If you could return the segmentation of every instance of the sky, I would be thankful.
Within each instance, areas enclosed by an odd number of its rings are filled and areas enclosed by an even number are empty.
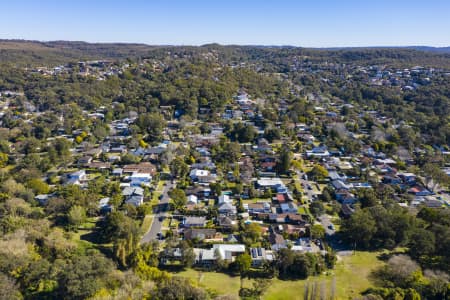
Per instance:
[[[46,41],[57,40],[71,40],[93,42],[132,42],[156,45],[200,45],[209,43],[253,45],[289,45],[307,47],[407,46],[416,45],[439,46],[450,46],[450,0],[308,0],[208,0],[125,0],[121,1],[107,0],[0,0],[0,39],[21,39]]]

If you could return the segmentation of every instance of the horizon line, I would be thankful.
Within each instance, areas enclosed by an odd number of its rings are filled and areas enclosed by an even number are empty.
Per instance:
[[[444,46],[439,46],[419,44],[403,45],[371,45],[349,46],[305,46],[286,44],[250,44],[228,43],[212,42],[193,44],[163,44],[165,43],[157,44],[158,43],[152,44],[144,42],[122,41],[98,41],[54,39],[54,40],[25,39],[21,38],[0,38],[0,42],[36,42],[41,43],[68,42],[75,43],[98,44],[109,44],[138,45],[166,47],[203,47],[211,45],[225,46],[263,47],[295,48],[314,49],[340,49],[363,48],[406,48],[423,47],[439,49],[450,48],[450,45]]]

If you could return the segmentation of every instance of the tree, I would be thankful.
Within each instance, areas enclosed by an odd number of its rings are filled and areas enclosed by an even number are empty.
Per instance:
[[[311,237],[314,239],[323,239],[325,236],[325,230],[322,225],[318,224],[316,224],[310,227],[310,229]]]
[[[315,216],[319,216],[321,215],[325,212],[325,208],[323,204],[319,201],[313,201],[310,205],[309,210],[310,208],[310,212]]]
[[[261,227],[259,224],[255,223],[245,224],[242,233],[242,238],[245,244],[250,245],[257,242],[260,239],[261,235]]]
[[[78,227],[85,221],[86,217],[86,209],[81,206],[76,205],[72,207],[71,208],[67,215],[68,221],[71,226]]]
[[[278,165],[277,166],[280,173],[284,174],[288,172],[291,166],[292,157],[293,157],[292,153],[289,149],[288,147],[283,147],[280,152],[279,161]]]
[[[359,193],[358,194],[358,198],[360,201],[362,209],[363,208],[367,207],[371,207],[377,205],[379,201],[377,198],[377,196],[373,190],[374,189],[361,189]]]
[[[50,190],[50,189],[49,185],[44,182],[40,179],[39,178],[35,178],[28,181],[27,186],[33,190],[36,194],[48,194]]]
[[[169,165],[172,176],[173,176],[176,178],[183,178],[188,174],[189,170],[189,166],[185,163],[183,159],[177,156],[176,158],[171,161],[170,165]]]
[[[241,289],[243,284],[243,279],[249,270],[251,266],[252,259],[250,255],[247,253],[243,253],[236,257],[234,264],[240,275],[241,281]]]
[[[6,275],[2,273],[0,273],[0,299],[3,300],[18,300],[23,299],[22,294],[21,294],[18,286],[13,279]]]
[[[8,164],[9,158],[8,154],[0,152],[0,168],[2,168],[6,166]]]
[[[95,292],[104,287],[105,287],[113,268],[112,262],[99,254],[95,253],[92,253],[88,256],[74,256],[63,269],[58,277],[58,294],[60,299],[85,299],[95,294]]]
[[[376,231],[376,225],[375,221],[369,212],[365,209],[361,209],[353,213],[351,217],[343,222],[341,230],[345,239],[349,241],[353,244],[354,243],[358,246],[365,248],[369,247],[373,236]]]
[[[310,172],[310,174],[309,174],[312,179],[318,181],[318,180],[322,180],[328,177],[328,172],[326,168],[321,165],[317,164],[315,164],[313,168]]]
[[[172,200],[174,207],[176,210],[180,210],[183,209],[187,202],[187,198],[185,193],[183,190],[176,188],[174,189],[172,189],[169,193],[169,195]]]
[[[424,255],[430,255],[434,253],[435,247],[435,235],[430,231],[420,228],[416,228],[412,233],[409,240],[409,252],[413,258],[419,258]]]
[[[162,137],[162,132],[166,125],[166,123],[162,115],[158,113],[149,113],[145,114],[141,114],[137,119],[136,123],[144,133],[148,134],[147,140],[151,142],[160,140]]]
[[[199,288],[193,287],[190,283],[188,279],[181,277],[175,276],[158,282],[157,287],[151,294],[151,299],[160,300],[168,300],[189,299],[204,300],[208,299],[207,293],[203,290]]]

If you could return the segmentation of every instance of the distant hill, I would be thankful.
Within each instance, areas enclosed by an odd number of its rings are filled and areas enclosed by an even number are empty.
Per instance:
[[[220,60],[225,63],[235,62],[241,59],[245,61],[272,64],[278,67],[284,64],[288,67],[290,59],[297,56],[307,56],[310,60],[347,63],[380,64],[385,63],[429,65],[450,67],[450,47],[444,47],[440,48],[423,46],[405,47],[366,47],[306,48],[290,46],[238,45],[229,45],[209,44],[201,46],[162,46],[133,43],[91,43],[76,41],[51,41],[47,42],[22,40],[0,40],[0,63],[7,63],[22,66],[50,65],[61,64],[82,60],[91,60],[100,59],[119,60],[128,58],[147,57],[164,58],[168,53],[184,55],[197,55],[203,52],[214,50],[220,54]]]
[[[0,40],[0,63],[10,62],[22,65],[33,64],[50,64],[65,63],[69,61],[73,61],[91,59],[118,59],[131,58],[148,54],[150,50],[157,47],[140,44],[104,43],[93,43],[66,41],[54,41],[48,42],[17,40]]]
[[[439,53],[450,53],[450,46],[448,47],[439,47],[421,46],[413,46],[409,47],[405,47],[408,48],[413,49],[421,51],[425,51]]]

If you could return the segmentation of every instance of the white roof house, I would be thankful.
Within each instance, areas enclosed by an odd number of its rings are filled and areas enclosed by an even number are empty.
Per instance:
[[[129,179],[131,182],[131,186],[149,185],[151,181],[152,177],[149,173],[142,173],[134,172],[130,177],[129,175]]]
[[[196,169],[192,169],[189,175],[191,178],[195,178],[208,176],[210,175],[210,171],[206,170]]]
[[[224,195],[226,194],[222,195],[218,197],[218,201],[219,205],[225,203],[232,203],[232,200],[229,195]]]
[[[226,260],[233,260],[233,257],[239,254],[244,253],[245,253],[245,245],[241,244],[214,244],[212,249],[220,255],[221,259]]]
[[[187,203],[192,203],[197,204],[198,202],[198,197],[194,195],[191,195],[187,196]]]
[[[258,186],[265,187],[271,187],[273,188],[278,186],[282,186],[284,185],[280,178],[262,178],[258,180],[257,181]]]

